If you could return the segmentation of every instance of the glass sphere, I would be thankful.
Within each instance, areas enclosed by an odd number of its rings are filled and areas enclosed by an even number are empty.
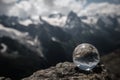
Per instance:
[[[75,49],[73,53],[73,61],[76,66],[82,70],[89,71],[93,69],[100,61],[100,58],[98,50],[92,45],[87,43],[83,43],[79,45],[75,48]]]

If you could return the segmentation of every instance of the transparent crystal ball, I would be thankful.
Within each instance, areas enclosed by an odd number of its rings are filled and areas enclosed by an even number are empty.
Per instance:
[[[98,50],[92,45],[87,43],[83,43],[79,45],[75,48],[75,49],[73,53],[73,61],[76,66],[82,70],[89,71],[93,69],[100,61],[100,58]]]

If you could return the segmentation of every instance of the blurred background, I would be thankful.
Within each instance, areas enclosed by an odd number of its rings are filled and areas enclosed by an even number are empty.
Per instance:
[[[72,62],[72,53],[74,49],[78,44],[83,43],[89,43],[94,45],[98,50],[101,56],[101,62],[105,64],[109,71],[114,74],[115,80],[119,80],[120,78],[120,69],[119,71],[120,63],[120,9],[120,0],[0,0],[0,76],[4,76],[9,77],[16,80],[30,75],[35,71],[53,66],[60,62],[68,61]]]

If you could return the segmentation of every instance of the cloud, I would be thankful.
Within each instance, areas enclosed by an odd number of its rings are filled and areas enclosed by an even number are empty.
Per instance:
[[[51,7],[55,6],[54,5],[54,1],[56,0],[45,0],[43,1],[45,5],[46,3],[46,6]]]
[[[90,15],[103,14],[109,14],[107,15],[112,14],[120,15],[120,11],[119,8],[120,10],[120,5],[118,4],[113,4],[106,2],[102,2],[104,3],[92,3],[88,5],[85,9],[80,12],[79,11],[79,15]]]
[[[86,0],[76,0],[78,1],[74,0],[21,0],[18,2],[15,0],[0,0],[3,2],[1,3],[0,4],[0,14],[5,14],[11,16],[27,17],[29,16],[44,15],[48,15],[54,12],[60,12],[64,14],[64,15],[68,14],[71,10],[75,12],[78,12],[81,8],[82,10],[84,3],[85,5]]]
[[[12,16],[17,16],[23,18],[32,17],[36,16],[35,17],[40,15],[45,16],[55,12],[59,12],[65,15],[67,15],[70,11],[74,11],[75,12],[79,14],[77,15],[93,15],[97,13],[102,14],[120,14],[119,8],[120,10],[120,5],[118,4],[117,4],[106,2],[97,3],[93,2],[88,4],[87,1],[90,2],[87,0],[0,0],[0,14],[2,14]],[[86,4],[87,2],[87,6]]]
[[[1,15],[5,14],[6,16],[7,11],[14,5],[15,1],[16,0],[0,0],[0,15]]]
[[[11,4],[11,3],[15,3],[17,1],[15,0],[0,0],[0,3]]]
[[[110,3],[119,4],[120,2],[120,0],[87,0],[88,3],[94,3],[92,2],[97,3],[101,3],[106,2]]]

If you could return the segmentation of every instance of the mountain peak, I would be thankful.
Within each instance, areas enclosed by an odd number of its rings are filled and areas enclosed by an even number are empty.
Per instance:
[[[80,17],[78,17],[76,13],[72,11],[68,14],[68,20],[65,22],[68,23],[71,21],[81,21]]]
[[[72,11],[68,14],[68,16],[66,22],[65,28],[73,28],[74,26],[72,25],[76,25],[81,23],[81,19],[78,15],[77,17],[77,14]]]

